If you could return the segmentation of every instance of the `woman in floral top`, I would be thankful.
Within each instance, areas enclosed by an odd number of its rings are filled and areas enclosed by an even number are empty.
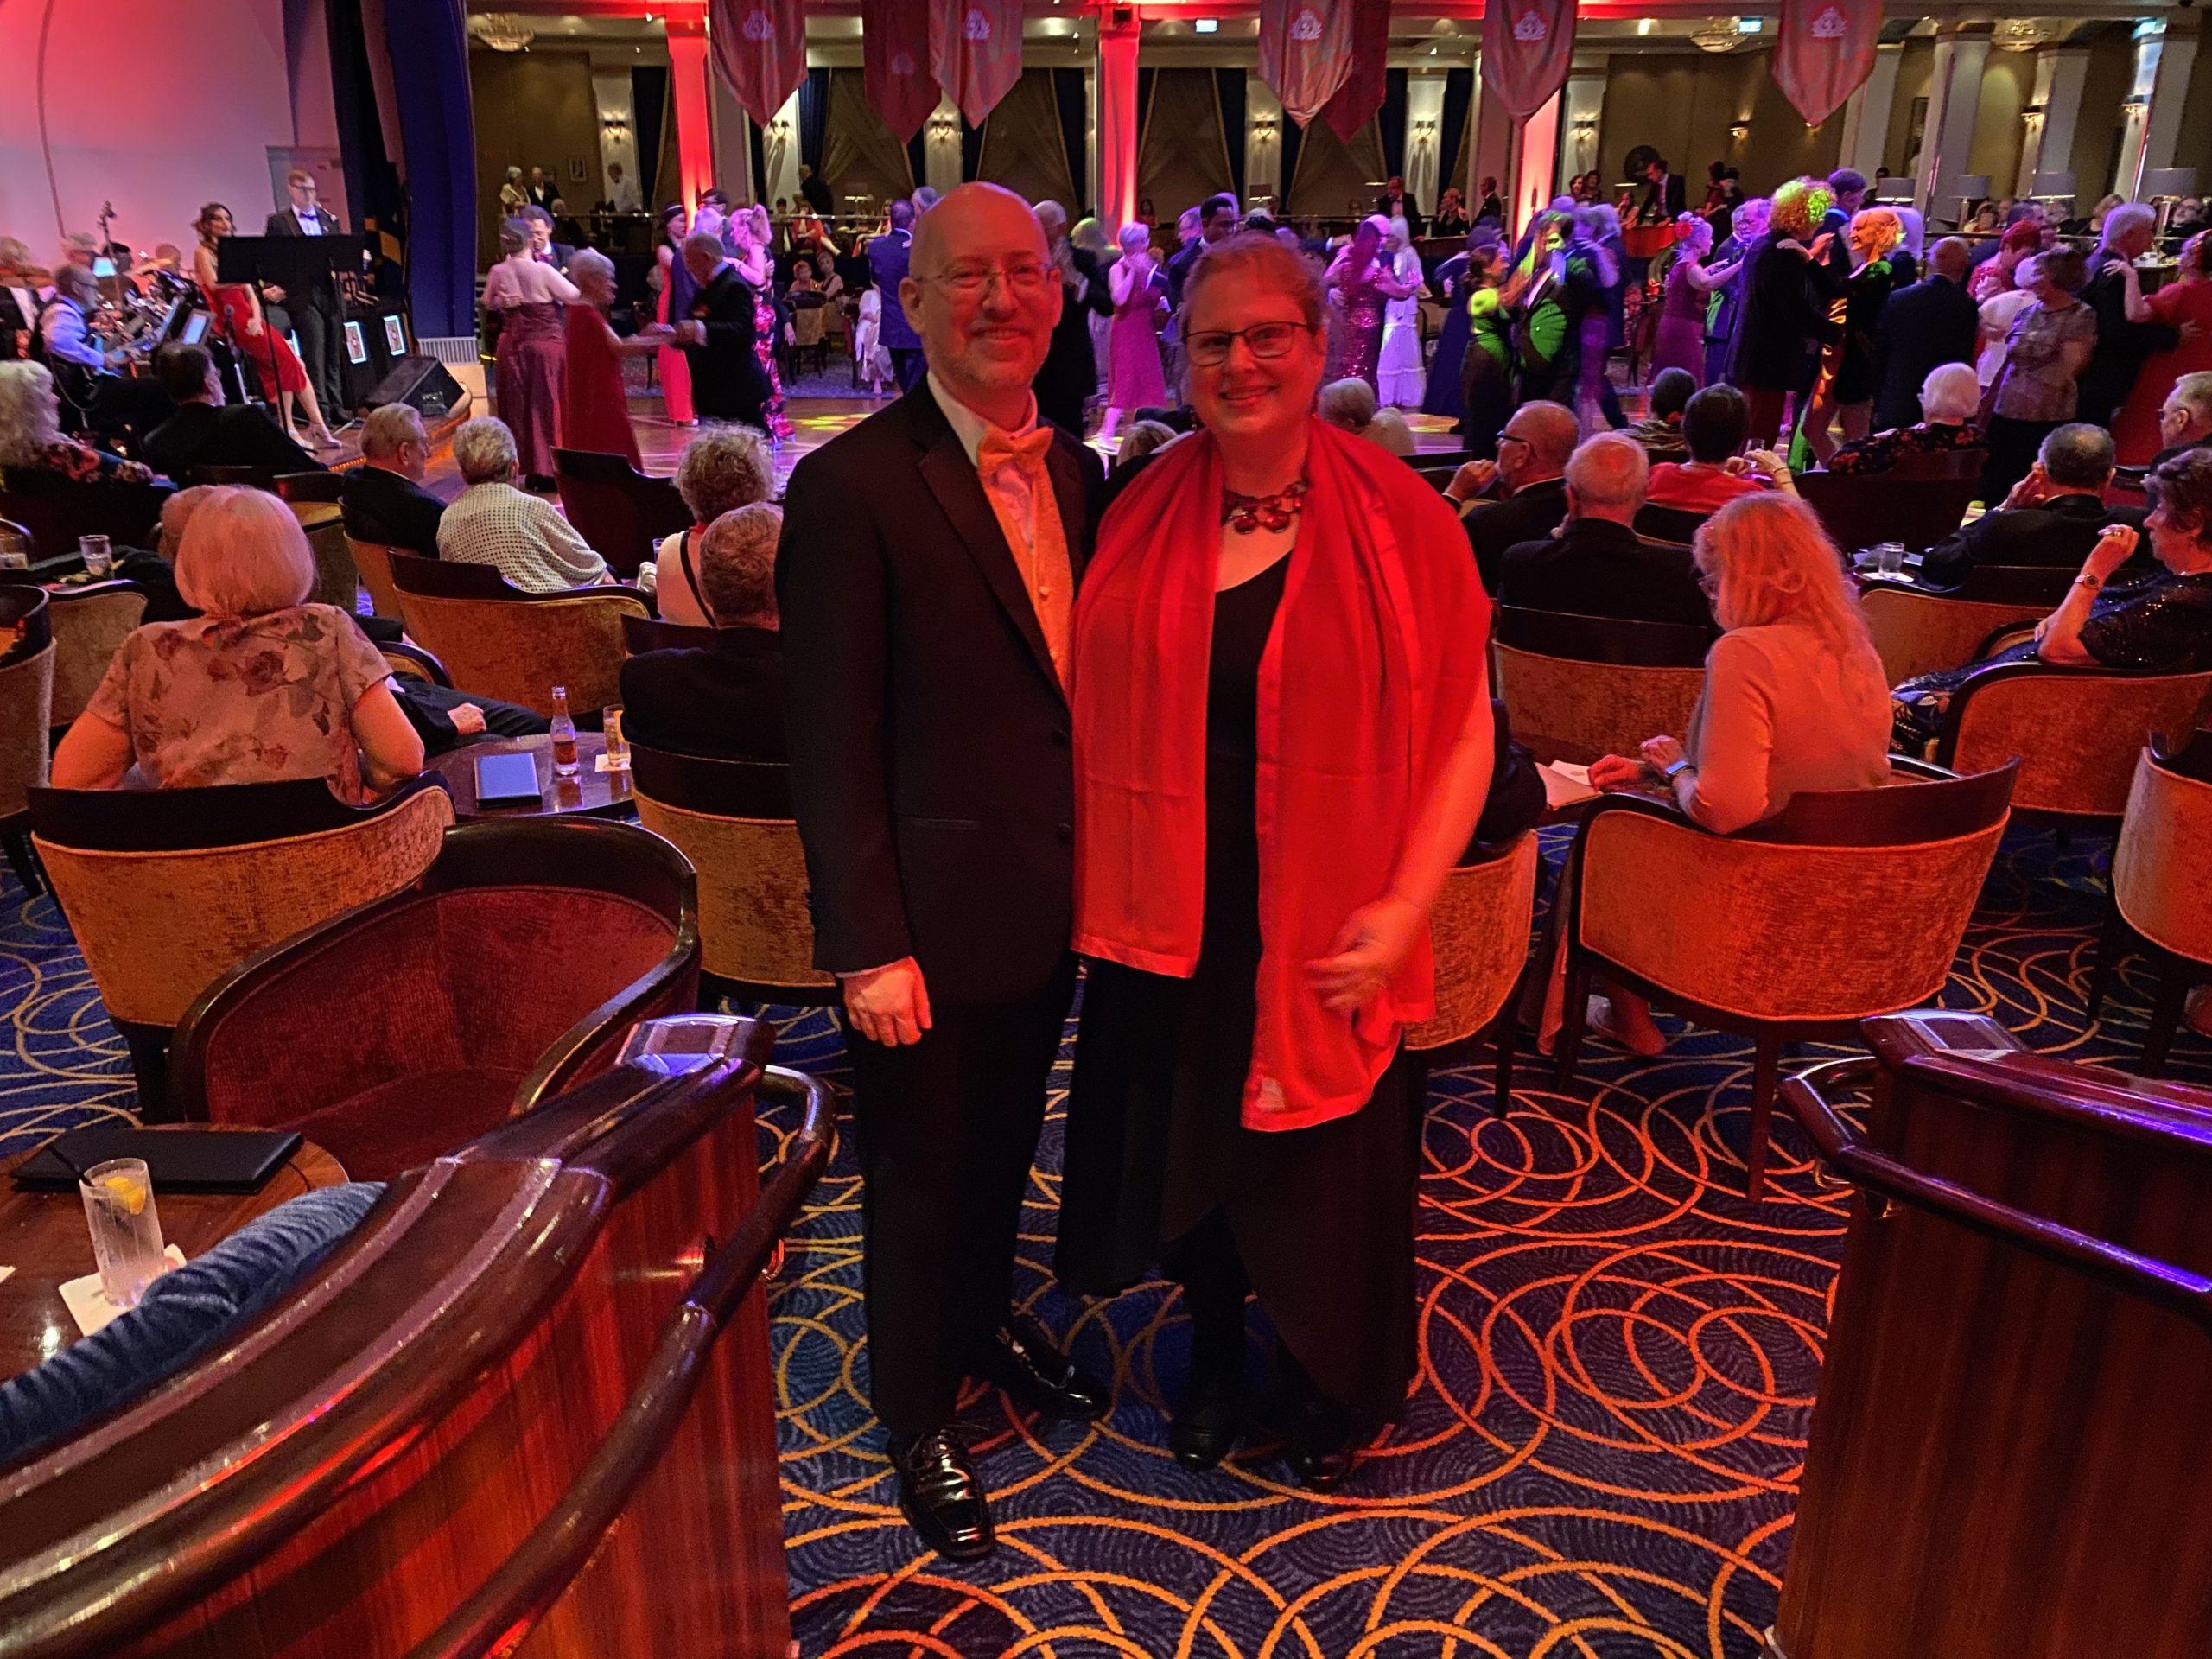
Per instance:
[[[1912,425],[1890,429],[1843,446],[1827,461],[1826,471],[1840,474],[1873,474],[1889,471],[1906,456],[1941,454],[1980,447],[1983,438],[1974,423],[1982,390],[1973,366],[1953,362],[1933,369],[1923,382],[1920,400],[1924,419]]]
[[[0,363],[0,488],[16,488],[40,477],[78,483],[105,481],[151,482],[155,475],[148,467],[64,437],[59,428],[60,404],[49,371],[41,364],[26,361]]]
[[[2037,257],[2028,285],[2035,299],[2017,315],[2006,340],[2005,361],[1998,374],[1987,439],[1989,456],[1981,478],[1983,500],[2001,502],[2033,464],[2044,436],[2076,416],[2077,381],[2097,342],[2095,313],[2075,297],[2087,276],[2084,258],[2070,247],[2060,247]]]
[[[388,686],[385,660],[341,610],[304,601],[313,585],[314,562],[296,517],[278,498],[246,488],[214,489],[193,514],[175,560],[180,594],[202,614],[186,620],[143,626],[124,639],[86,712],[71,728],[53,760],[53,784],[64,788],[117,788],[134,764],[158,788],[327,778],[340,798],[355,804],[423,769],[423,746]]]

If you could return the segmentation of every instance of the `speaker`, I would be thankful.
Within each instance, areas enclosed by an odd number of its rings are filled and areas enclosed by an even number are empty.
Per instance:
[[[467,394],[442,363],[429,356],[411,355],[395,359],[389,373],[371,391],[364,403],[371,408],[402,402],[413,407],[430,423],[442,418],[461,404]]]

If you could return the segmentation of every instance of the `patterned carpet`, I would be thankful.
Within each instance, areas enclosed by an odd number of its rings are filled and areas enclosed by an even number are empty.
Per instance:
[[[1205,1477],[1182,1472],[1161,1450],[1165,1412],[1183,1369],[1185,1332],[1171,1292],[1150,1284],[1109,1306],[1073,1303],[1048,1281],[1058,1127],[1050,1127],[1025,1233],[1023,1292],[1039,1315],[1115,1385],[1115,1410],[1096,1426],[1046,1426],[1014,1419],[996,1395],[973,1396],[966,1418],[997,1499],[1001,1548],[988,1561],[960,1567],[918,1557],[899,1517],[865,1402],[857,1177],[842,1151],[791,1245],[773,1301],[794,1624],[804,1655],[1285,1659],[1638,1659],[1751,1655],[1774,1613],[1847,1201],[1811,1171],[1794,1127],[1784,1131],[1774,1200],[1755,1208],[1739,1198],[1751,1049],[1738,1039],[1691,1033],[1652,1064],[1594,1045],[1573,1086],[1555,1091],[1548,1069],[1522,1065],[1510,1115],[1490,1115],[1486,1065],[1441,1072],[1432,1082],[1420,1245],[1423,1370],[1402,1421],[1334,1497],[1304,1494],[1263,1452]],[[2018,831],[2007,840],[1943,1000],[1992,1012],[2039,1050],[2099,1058],[2134,1053],[2148,1005],[2141,963],[2120,976],[2106,1023],[2086,1027],[2082,1009],[2104,849]],[[10,883],[0,902],[0,989],[15,1040],[0,1064],[0,1151],[133,1101],[124,1055],[48,899],[28,903]],[[835,1075],[842,1058],[825,1015],[790,1020],[779,1058]],[[2212,1080],[2212,1048],[2184,1033],[2175,1074]]]

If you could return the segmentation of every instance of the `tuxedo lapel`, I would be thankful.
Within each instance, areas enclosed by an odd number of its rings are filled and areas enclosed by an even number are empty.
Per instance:
[[[1090,544],[1086,496],[1072,439],[1057,439],[1047,454],[1046,461],[1071,565],[1071,575],[1079,584]]]

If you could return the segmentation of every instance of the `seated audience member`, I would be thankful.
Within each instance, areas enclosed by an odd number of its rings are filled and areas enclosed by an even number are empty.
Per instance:
[[[1649,461],[1643,448],[1624,433],[1604,433],[1575,449],[1565,474],[1567,507],[1565,520],[1550,540],[1527,542],[1507,550],[1496,595],[1499,603],[1529,609],[1709,626],[1712,615],[1688,550],[1645,542],[1630,526],[1643,502]]]
[[[154,551],[133,548],[115,550],[115,575],[135,584],[148,601],[141,617],[141,624],[182,620],[199,613],[179,593],[174,567],[189,517],[213,492],[211,486],[194,486],[175,492],[163,502],[160,516],[157,547]]]
[[[1647,493],[1650,505],[1691,512],[1713,513],[1732,500],[1773,488],[1795,493],[1789,470],[1775,453],[1762,450],[1739,454],[1749,431],[1749,404],[1741,391],[1726,384],[1700,389],[1688,402],[1682,429],[1688,457],[1686,461],[1662,463],[1651,468]]]
[[[154,353],[154,371],[160,386],[177,405],[177,412],[147,434],[142,449],[149,463],[181,483],[196,467],[257,467],[275,474],[327,471],[323,464],[295,442],[260,409],[251,405],[229,405],[212,353],[203,346],[171,342]]]
[[[422,486],[429,469],[431,445],[420,413],[406,404],[391,404],[373,410],[364,423],[361,441],[363,464],[345,474],[340,499],[346,533],[358,542],[386,545],[427,558],[438,557],[438,531],[446,504]]]
[[[656,604],[663,620],[690,626],[714,626],[698,594],[696,569],[700,545],[709,526],[739,508],[767,501],[773,493],[775,479],[772,458],[764,433],[742,426],[715,429],[693,438],[685,448],[674,476],[676,488],[696,521],[690,529],[666,537],[658,544],[654,563]]]
[[[176,558],[177,588],[197,618],[143,626],[126,637],[83,715],[73,724],[54,756],[52,779],[58,788],[117,788],[134,765],[158,788],[328,778],[340,798],[357,804],[423,769],[424,747],[388,687],[385,660],[341,610],[307,601],[315,571],[305,535],[289,507],[274,495],[240,487],[212,490],[191,512]]]
[[[527,592],[552,592],[612,582],[607,564],[552,504],[514,486],[519,461],[512,432],[497,418],[477,418],[465,423],[455,435],[453,454],[467,488],[444,512],[438,531],[439,556],[449,561],[492,565],[512,586]]]
[[[2160,436],[2163,446],[2153,461],[2154,467],[2193,449],[2212,448],[2212,371],[2190,373],[2180,378],[2166,397],[2160,410]]]
[[[702,539],[696,562],[700,595],[717,634],[712,647],[656,650],[628,658],[620,671],[625,728],[633,740],[653,747],[739,760],[782,762],[787,757],[782,691],[782,658],[775,584],[776,551],[783,520],[781,509],[764,503],[741,506],[715,519]]]
[[[1975,566],[2078,567],[2097,543],[2106,525],[2124,516],[2107,506],[2102,494],[2113,476],[2114,448],[2111,435],[2103,429],[2076,422],[2059,427],[2044,437],[2031,470],[1996,509],[1967,524],[1926,550],[1920,574],[1922,582],[1938,587],[1957,586]]]
[[[1499,435],[1497,461],[1471,461],[1462,467],[1443,493],[1461,507],[1463,523],[1485,589],[1495,594],[1504,556],[1508,548],[1550,535],[1567,514],[1564,469],[1579,438],[1579,423],[1573,411],[1559,403],[1541,400],[1527,403],[1514,411]],[[1495,491],[1497,499],[1479,499]]]
[[[1376,390],[1362,378],[1346,378],[1322,386],[1318,397],[1315,412],[1320,420],[1379,445],[1402,458],[1410,457],[1414,448],[1412,434],[1401,417],[1394,423],[1382,422]]]
[[[1484,807],[1477,824],[1469,857],[1485,849],[1499,849],[1537,825],[1548,806],[1543,783],[1531,752],[1511,736],[1506,704],[1493,697],[1493,763]]]
[[[1904,456],[1951,452],[1979,447],[1982,438],[1975,422],[1983,387],[1973,366],[1961,360],[1931,369],[1920,387],[1919,402],[1924,416],[1921,421],[1846,443],[1829,458],[1825,469],[1832,473],[1867,474],[1890,471]]]
[[[1880,664],[1837,550],[1810,510],[1800,501],[1772,494],[1743,499],[1721,509],[1698,533],[1694,551],[1723,632],[1707,654],[1706,682],[1683,741],[1662,734],[1644,741],[1638,757],[1605,756],[1591,766],[1591,782],[1603,790],[1664,787],[1688,817],[1716,834],[1733,834],[1778,815],[1798,792],[1877,787],[1888,779],[1889,701]],[[1637,1053],[1655,1054],[1665,1045],[1643,1000],[1614,990],[1610,1010],[1593,999],[1593,1024]]]
[[[1182,435],[1158,421],[1141,420],[1136,422],[1123,432],[1113,459],[1111,470],[1117,476],[1139,460],[1154,453]]]
[[[1628,429],[1628,435],[1643,446],[1652,462],[1677,461],[1687,458],[1687,444],[1682,434],[1683,416],[1688,403],[1699,388],[1696,377],[1684,368],[1670,367],[1661,371],[1651,385],[1647,418]]]
[[[2034,637],[1998,652],[1986,664],[2039,660],[2055,665],[2171,673],[2212,670],[2212,448],[2189,451],[2155,467],[2145,483],[2153,504],[2141,532],[2125,524],[2109,524],[2098,537],[2062,605],[2036,627]],[[1985,663],[1918,676],[1894,691],[1895,743],[1901,753],[1923,753],[1939,734],[1951,697]],[[2146,580],[2107,585],[2146,536],[2161,570]]]
[[[60,428],[60,402],[50,372],[40,362],[20,360],[0,362],[0,489],[75,483],[121,482],[149,483],[155,477],[150,468],[64,436]]]

